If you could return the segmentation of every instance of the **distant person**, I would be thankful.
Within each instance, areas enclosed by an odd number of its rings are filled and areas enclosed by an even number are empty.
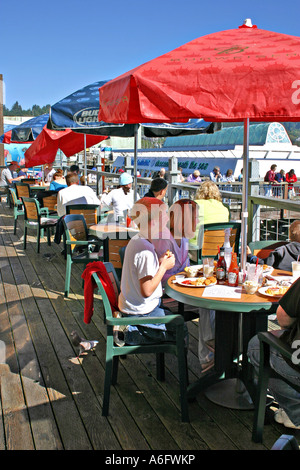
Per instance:
[[[235,177],[234,179],[233,171],[232,169],[228,169],[225,174],[222,178],[222,182],[235,182]]]
[[[48,163],[50,164],[47,164],[44,170],[44,182],[46,183],[50,183],[54,174],[56,171],[53,167],[53,163]]]
[[[279,173],[278,171],[275,175],[275,181],[279,183],[282,183],[286,181],[285,171],[282,168]]]
[[[185,177],[184,177],[182,172],[182,168],[180,166],[179,171],[179,172],[177,176],[177,182],[179,183],[183,183],[185,181]]]
[[[114,189],[108,193],[104,193],[101,197],[101,204],[103,208],[105,206],[109,208],[112,207],[114,213],[113,217],[114,221],[119,221],[119,218],[125,217],[126,213],[133,207],[134,203],[134,192],[132,189],[132,185],[133,179],[132,175],[124,171],[119,178],[119,187],[116,189]],[[137,200],[139,199],[139,195],[137,195]]]
[[[65,177],[63,175],[63,170],[59,169],[53,174],[52,180],[50,184],[49,190],[51,191],[55,191],[57,192],[67,187],[67,185]]]
[[[189,182],[196,183],[201,183],[200,171],[199,170],[195,170],[194,172],[187,177],[186,182],[191,183]]]
[[[166,180],[158,177],[152,180],[149,191],[143,196],[146,197],[154,197],[158,199],[163,200],[166,194],[168,184]]]
[[[300,220],[296,220],[290,225],[289,232],[289,238],[290,242],[285,245],[280,246],[276,248],[273,252],[271,252],[267,258],[258,260],[258,264],[266,264],[274,268],[288,271],[292,272],[292,261],[297,261],[300,254]],[[257,257],[252,254],[248,246],[247,249],[247,261],[251,263],[256,263]]]
[[[79,185],[79,179],[77,174],[73,173],[68,173],[66,176],[67,187],[62,189],[58,192],[57,203],[57,212],[60,218],[61,217],[66,214],[66,206],[76,204],[96,204],[100,206],[100,201],[96,194],[91,187],[87,186]]]
[[[286,181],[288,184],[288,197],[291,198],[295,197],[295,194],[294,183],[298,182],[297,181],[297,177],[293,168],[286,174]]]
[[[70,166],[69,171],[73,173],[77,173],[75,174],[80,175],[80,169],[78,165],[74,164]]]
[[[272,188],[271,186],[275,181],[275,177],[277,166],[276,164],[272,164],[270,168],[265,175],[264,179],[264,183],[265,182],[269,184],[264,186],[265,192],[265,196],[271,197],[273,194]]]
[[[222,175],[220,171],[220,167],[216,166],[215,165],[212,172],[210,172],[210,178],[214,183],[221,182],[222,178]]]
[[[242,168],[238,177],[238,181],[241,182],[243,181],[243,168]]]
[[[19,181],[23,179],[25,177],[23,176],[16,176],[14,175],[17,169],[20,167],[18,162],[14,161],[7,163],[7,167],[3,169],[1,173],[0,184],[1,187],[12,187],[12,186],[15,181]]]
[[[18,177],[23,176],[25,178],[29,178],[28,172],[28,168],[21,168],[18,173]]]
[[[155,178],[162,178],[166,180],[168,180],[168,176],[166,172],[165,168],[161,168],[160,170],[154,173],[152,178],[154,179]]]

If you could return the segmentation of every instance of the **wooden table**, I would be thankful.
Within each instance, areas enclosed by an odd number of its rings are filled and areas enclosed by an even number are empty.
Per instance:
[[[214,310],[216,311],[215,324],[215,365],[213,370],[206,374],[195,383],[191,384],[188,389],[188,396],[193,397],[198,391],[207,389],[206,394],[214,402],[230,408],[249,409],[253,407],[250,394],[253,398],[254,390],[252,375],[253,370],[247,359],[247,348],[249,340],[259,331],[267,331],[268,314],[276,312],[279,299],[265,296],[257,292],[253,295],[247,294],[242,286],[238,286],[241,290],[241,295],[239,299],[207,297],[203,297],[204,288],[188,287],[173,283],[175,277],[173,276],[168,280],[165,290],[168,296],[181,303]],[[284,271],[274,270],[271,276],[290,276],[292,274]],[[206,293],[210,292],[208,287]]]
[[[94,225],[89,228],[89,234],[103,240],[103,257],[104,261],[111,261],[115,268],[121,269],[122,266],[119,254],[119,250],[122,246],[126,246],[132,237],[140,231],[137,229],[131,228],[127,228],[124,224],[118,223],[101,223]]]

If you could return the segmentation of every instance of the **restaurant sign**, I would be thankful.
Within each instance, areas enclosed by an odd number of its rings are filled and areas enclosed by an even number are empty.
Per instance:
[[[226,173],[227,169],[232,169],[234,173],[238,164],[238,170],[242,163],[238,160],[234,158],[196,158],[183,157],[181,158],[177,158],[178,162],[178,168],[182,168],[182,174],[187,175],[192,174],[194,170],[199,170],[201,175],[206,176],[212,171],[215,166],[219,166],[222,174]],[[137,167],[142,176],[149,176],[150,172],[152,174],[162,168],[168,170],[169,164],[169,157],[137,157]],[[116,173],[120,168],[124,169],[125,161],[124,157],[118,156],[113,164],[113,169]],[[131,164],[133,167],[134,160],[132,156],[131,160]]]

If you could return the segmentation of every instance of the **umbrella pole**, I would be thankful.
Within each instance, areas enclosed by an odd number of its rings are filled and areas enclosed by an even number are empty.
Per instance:
[[[137,198],[137,155],[138,137],[138,132],[139,126],[137,123],[134,127],[134,202],[136,202]]]
[[[84,134],[84,177],[86,183],[87,181],[87,164],[86,147],[86,134]]]
[[[247,242],[248,208],[248,185],[249,153],[249,117],[244,120],[244,131],[243,154],[243,180],[242,203],[241,226],[241,270],[244,274],[246,270],[246,263],[247,257],[246,253],[247,249]]]

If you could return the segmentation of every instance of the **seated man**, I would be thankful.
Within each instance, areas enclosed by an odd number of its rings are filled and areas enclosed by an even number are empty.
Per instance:
[[[154,197],[160,200],[163,200],[166,194],[168,184],[166,180],[162,178],[159,177],[152,180],[151,185],[149,191],[143,196],[146,197]]]
[[[91,187],[87,186],[79,185],[79,178],[77,174],[73,173],[68,173],[65,179],[66,179],[67,187],[62,189],[58,192],[57,203],[57,212],[60,218],[61,217],[66,214],[66,206],[76,204],[96,204],[100,206],[100,201],[96,194]]]
[[[298,278],[279,301],[279,305],[277,309],[277,319],[282,331],[273,331],[276,336],[279,332],[281,340],[287,343],[294,349],[299,348],[300,341],[300,278]],[[295,390],[289,385],[282,380],[275,378],[271,378],[268,385],[270,390],[280,407],[275,413],[274,418],[276,422],[280,423],[289,428],[300,429],[300,393]],[[300,378],[299,353],[296,354],[296,364],[288,362],[277,352],[271,349],[270,360],[270,364],[273,369],[281,375],[298,385],[300,384]],[[256,371],[258,371],[259,363],[259,341],[257,335],[250,340],[248,347],[248,356]]]
[[[118,188],[114,189],[107,193],[103,193],[101,197],[101,206],[105,208],[112,207],[113,211],[113,221],[118,221],[122,218],[130,211],[134,204],[134,191],[132,190],[132,186],[133,178],[131,174],[123,172],[119,179],[119,184]],[[137,193],[137,199],[139,199],[139,195]]]
[[[0,182],[0,186],[8,188],[8,187],[12,187],[13,183],[16,181],[22,180],[25,177],[21,175],[22,176],[15,176],[14,178],[14,172],[20,167],[18,163],[19,162],[13,161],[9,163],[8,162],[8,166],[2,170],[1,175]]]
[[[161,228],[166,226],[168,219],[166,204],[155,198],[142,198],[133,207],[131,215],[141,231],[131,239],[126,248],[122,271],[121,286],[118,305],[122,316],[163,316],[169,313],[160,306],[162,294],[162,288],[161,281],[165,273],[174,266],[175,258],[172,253],[165,253],[158,259],[152,240],[161,233]],[[126,344],[135,344],[150,343],[169,340],[173,340],[175,332],[170,326],[149,324],[142,326],[129,326],[124,332],[124,339]]]
[[[289,232],[289,236],[290,242],[277,248],[265,259],[259,259],[258,264],[266,264],[275,268],[276,269],[280,269],[288,271],[292,271],[292,261],[297,261],[300,254],[300,220],[295,220],[290,226]],[[247,261],[251,263],[256,263],[257,257],[253,255],[248,246],[247,253]]]

